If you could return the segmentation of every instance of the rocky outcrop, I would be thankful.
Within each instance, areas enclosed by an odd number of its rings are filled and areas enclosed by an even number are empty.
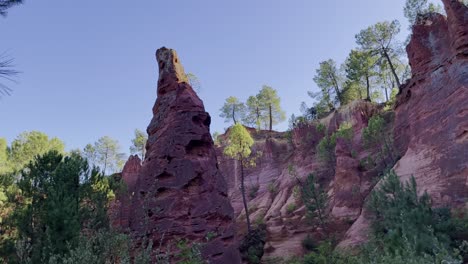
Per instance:
[[[402,89],[396,109],[395,130],[399,132],[396,137],[396,141],[403,156],[395,167],[395,171],[404,179],[414,175],[421,191],[425,190],[430,194],[434,204],[438,206],[463,206],[468,200],[468,76],[468,7],[457,1],[444,0],[447,17],[436,14],[432,14],[426,17],[421,24],[415,26],[413,36],[407,48],[410,64],[412,68],[412,78]]]
[[[394,128],[395,144],[402,157],[394,167],[395,172],[405,181],[414,176],[418,185],[418,189],[421,193],[426,191],[431,197],[433,206],[446,206],[452,208],[468,206],[468,25],[468,8],[459,1],[451,0],[443,0],[447,17],[437,14],[429,14],[420,19],[419,23],[413,27],[413,34],[407,49],[409,60],[412,70],[412,77],[406,84],[401,87],[401,91],[397,98]],[[347,233],[346,239],[340,243],[340,247],[348,247],[361,243],[367,239],[368,222],[364,212]]]
[[[203,258],[212,263],[240,263],[233,219],[233,210],[229,202],[226,182],[218,169],[217,160],[209,128],[211,120],[209,115],[205,110],[202,102],[188,83],[183,68],[175,51],[167,48],[157,49],[156,56],[159,67],[159,76],[156,102],[153,108],[153,118],[147,129],[149,136],[146,147],[147,153],[141,169],[131,159],[125,167],[132,168],[131,173],[123,173],[123,177],[133,195],[131,209],[129,213],[129,227],[138,247],[146,247],[147,241],[152,241],[154,250],[153,254],[170,252],[172,262],[177,263],[178,242],[186,240],[189,248],[199,242]]]
[[[255,140],[254,155],[262,154],[256,161],[256,165],[245,170],[249,211],[251,215],[251,220],[254,224],[265,223],[267,228],[267,235],[263,260],[279,261],[278,259],[305,253],[301,244],[305,237],[310,236],[316,241],[324,238],[324,234],[332,230],[338,237],[344,233],[350,225],[350,221],[355,220],[361,212],[362,200],[372,188],[372,177],[376,175],[376,171],[363,171],[359,169],[359,161],[370,153],[363,150],[361,141],[362,129],[367,126],[368,119],[379,110],[376,106],[364,101],[357,101],[331,114],[327,118],[320,120],[325,130],[318,128],[317,124],[302,125],[292,130],[290,134],[274,132],[249,130]],[[315,173],[321,185],[329,192],[330,202],[328,210],[333,219],[327,230],[317,229],[305,216],[306,210],[301,200],[298,191],[298,179],[303,182],[309,173]],[[227,179],[231,201],[234,207],[240,232],[245,232],[245,219],[239,187],[240,182],[239,165],[235,160],[231,160],[222,155],[223,144],[218,149],[220,167]],[[348,123],[352,125],[354,132],[351,142],[345,142],[339,141],[336,150],[336,173],[332,170],[319,159],[316,154],[316,146],[325,134],[331,134],[337,130],[342,123]]]
[[[124,230],[129,228],[129,221],[132,203],[132,199],[135,195],[136,183],[138,179],[141,168],[141,159],[136,155],[131,155],[125,164],[122,171],[120,175],[121,180],[125,183],[126,189],[119,193],[117,193],[117,199],[113,201],[110,207],[110,218],[113,226],[120,229]]]

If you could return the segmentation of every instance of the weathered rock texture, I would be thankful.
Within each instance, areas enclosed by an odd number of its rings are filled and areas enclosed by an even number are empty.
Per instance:
[[[141,168],[141,159],[136,155],[131,155],[125,164],[121,173],[120,174],[121,180],[125,181],[126,189],[116,195],[119,197],[114,201],[112,203],[110,207],[110,216],[113,226],[117,228],[123,228],[125,229],[129,227],[129,220],[131,212],[132,199],[135,195],[136,185],[139,175]]]
[[[376,185],[385,164],[366,165],[366,157],[375,156],[377,150],[364,148],[362,140],[362,129],[367,126],[368,119],[374,114],[383,111],[374,105],[364,102],[355,102],[342,108],[319,121],[327,127],[326,131],[320,131],[317,125],[304,125],[292,130],[289,139],[282,133],[252,132],[256,142],[254,149],[263,153],[256,166],[247,170],[246,182],[248,190],[258,185],[258,191],[252,195],[248,203],[253,222],[264,222],[267,226],[267,236],[264,259],[271,258],[276,259],[304,253],[300,242],[308,235],[316,239],[323,238],[323,232],[332,233],[341,241],[339,248],[350,248],[368,240],[369,217],[363,205],[368,195]],[[416,25],[407,50],[413,77],[402,87],[394,110],[383,115],[394,138],[395,159],[401,157],[394,168],[404,181],[414,174],[420,193],[427,191],[431,196],[434,206],[467,207],[468,198],[468,10],[466,6],[455,0],[443,0],[448,18],[437,14],[429,14]],[[311,171],[316,174],[321,185],[325,187],[330,196],[329,212],[331,217],[327,230],[312,227],[306,218],[304,205],[294,196],[294,188],[298,184],[288,170],[289,164],[294,165],[297,174],[302,181]],[[336,160],[332,168],[320,162],[315,152],[317,144],[324,135],[334,133],[344,121],[353,124],[354,135],[351,141],[338,140],[335,150]],[[236,162],[223,157],[220,161],[220,166],[228,181],[230,195],[240,229],[244,226],[245,219],[239,191],[239,169]],[[217,154],[222,155],[222,142]]]
[[[149,239],[153,244],[153,248],[165,251],[169,246],[173,264],[178,261],[174,255],[178,250],[176,246],[178,241],[187,240],[190,248],[193,243],[202,243],[201,249],[203,257],[211,263],[240,263],[233,220],[233,210],[227,195],[227,185],[218,168],[213,142],[209,131],[210,117],[205,110],[202,102],[187,82],[187,78],[174,50],[162,48],[155,53],[159,67],[159,76],[156,102],[153,108],[153,118],[147,129],[149,137],[146,147],[147,153],[142,167],[134,166],[132,160],[125,166],[132,170],[122,174],[129,187],[129,191],[134,193],[128,224],[134,238],[142,243]]]
[[[410,64],[412,68],[412,78],[402,87],[397,99],[394,128],[395,144],[402,157],[393,168],[405,182],[413,175],[418,185],[419,192],[427,191],[431,198],[434,206],[447,206],[453,208],[468,206],[468,19],[468,8],[460,2],[452,0],[443,0],[447,17],[437,14],[430,14],[421,19],[419,23],[414,26],[412,37],[407,49]],[[368,221],[363,213],[347,233],[347,238],[341,243],[342,247],[352,246],[367,240]]]
[[[288,137],[286,133],[250,130],[255,140],[254,152],[261,152],[262,156],[257,160],[256,166],[245,170],[247,191],[249,198],[248,205],[253,223],[265,223],[267,227],[267,239],[264,250],[265,254],[263,260],[269,259],[275,263],[281,263],[279,258],[284,258],[305,253],[301,245],[303,239],[309,235],[315,240],[324,238],[325,233],[332,231],[338,236],[343,235],[349,226],[351,221],[355,220],[361,212],[362,200],[369,192],[372,187],[372,177],[377,175],[377,171],[360,171],[359,166],[359,160],[370,154],[362,149],[361,139],[362,129],[367,126],[368,119],[378,111],[377,107],[367,102],[357,101],[324,118],[320,122],[327,127],[326,131],[319,131],[316,124],[305,125],[295,128]],[[315,173],[320,184],[326,188],[330,196],[330,204],[328,211],[333,216],[333,220],[326,230],[316,229],[305,216],[306,209],[301,201],[297,191],[298,182],[291,173],[293,167],[299,180],[304,181],[309,173]],[[316,154],[316,146],[325,134],[330,134],[336,131],[343,122],[348,122],[353,125],[354,135],[351,142],[339,142],[336,151],[336,172],[319,160]],[[237,217],[237,223],[240,231],[245,233],[245,219],[239,187],[240,182],[239,168],[237,162],[222,156],[223,141],[217,150],[220,158],[220,167],[227,178],[231,200]],[[250,191],[258,185],[258,191],[250,196]],[[221,142],[227,136],[221,136]],[[356,153],[353,158],[351,150]]]

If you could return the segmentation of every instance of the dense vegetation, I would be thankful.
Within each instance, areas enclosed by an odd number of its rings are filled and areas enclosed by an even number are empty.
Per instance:
[[[37,131],[21,133],[9,146],[5,139],[0,138],[0,263],[150,263],[151,242],[140,252],[131,252],[132,240],[120,230],[112,229],[108,213],[109,205],[125,187],[114,173],[121,171],[125,157],[115,139],[105,136],[81,149],[66,152],[64,142]],[[442,207],[434,208],[427,193],[420,195],[414,177],[405,183],[390,169],[398,159],[393,146],[391,130],[383,115],[377,114],[370,118],[362,134],[363,147],[373,153],[359,164],[363,167],[380,170],[379,184],[366,200],[366,209],[369,213],[371,224],[370,241],[353,253],[336,250],[337,242],[332,235],[320,242],[308,237],[302,242],[308,254],[285,261],[289,263],[462,263],[468,261],[468,217],[465,212]],[[354,131],[351,124],[343,122],[334,133],[328,133],[323,125],[314,121],[355,100],[364,100],[385,105],[385,111],[391,108],[400,86],[409,75],[410,69],[403,55],[403,44],[398,42],[396,37],[400,31],[400,23],[396,20],[380,22],[363,29],[355,36],[357,47],[351,50],[342,65],[330,59],[320,62],[313,78],[320,91],[307,93],[315,100],[312,106],[301,105],[302,116],[291,116],[291,129],[301,124],[312,124],[323,137],[315,149],[317,156],[330,171],[334,172],[336,165],[335,149],[338,140],[342,140],[353,154],[352,140]],[[249,263],[260,263],[265,241],[265,226],[261,223],[251,224],[244,182],[244,168],[256,164],[252,149],[254,142],[249,132],[243,125],[272,131],[273,126],[285,120],[285,114],[280,105],[281,101],[274,88],[264,85],[260,91],[243,102],[234,96],[227,97],[219,115],[232,124],[224,146],[224,154],[240,163],[241,191],[245,214],[247,234],[240,247]],[[326,230],[329,219],[328,206],[330,202],[324,185],[319,182],[315,173],[311,173],[302,181],[291,164],[290,173],[297,181],[296,197],[305,205],[307,218],[314,227]],[[424,0],[407,0],[403,11],[412,26],[420,22],[421,16],[429,12],[440,12],[441,8]],[[188,247],[187,241],[177,241],[180,263],[203,263],[198,246]],[[145,158],[146,134],[136,129],[130,152]],[[12,67],[12,60],[0,53],[0,77],[6,77],[18,74]],[[0,15],[6,16],[6,9],[23,2],[16,0],[0,1]],[[188,74],[188,80],[195,90],[201,88],[196,75]],[[0,83],[0,96],[7,95],[12,90]],[[162,264],[170,261],[166,255],[157,257]],[[296,204],[288,204],[287,211],[291,214],[296,208]],[[258,190],[258,186],[247,193],[252,199]],[[268,188],[272,195],[278,191],[272,183]]]

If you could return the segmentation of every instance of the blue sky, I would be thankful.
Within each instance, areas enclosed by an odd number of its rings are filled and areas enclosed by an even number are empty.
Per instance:
[[[397,19],[402,23],[401,39],[405,39],[407,25],[403,15],[404,0],[334,0],[322,1],[300,0],[239,0],[233,1],[207,0],[191,1],[173,0],[169,1],[145,0],[132,2],[119,0],[91,0],[73,1],[59,0],[37,1],[28,0],[23,5],[10,9],[8,16],[0,19],[0,51],[7,51],[15,60],[16,68],[22,72],[16,84],[8,83],[14,90],[12,96],[0,98],[0,137],[6,137],[9,143],[22,131],[38,130],[60,138],[66,143],[67,149],[81,148],[105,135],[118,139],[126,153],[135,128],[145,130],[152,117],[151,109],[156,98],[157,68],[154,55],[157,48],[164,46],[176,49],[186,71],[197,75],[202,85],[200,96],[212,118],[211,132],[224,130],[228,125],[217,115],[226,97],[233,95],[245,100],[250,95],[255,95],[264,83],[276,88],[288,117],[293,113],[298,113],[301,101],[311,102],[306,91],[318,89],[312,79],[319,62],[331,58],[341,63],[355,45],[354,35],[364,28],[379,21]],[[276,130],[284,130],[288,127],[285,121]]]

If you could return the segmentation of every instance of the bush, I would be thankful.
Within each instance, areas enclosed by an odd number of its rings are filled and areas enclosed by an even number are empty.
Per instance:
[[[273,181],[269,183],[267,187],[268,191],[272,194],[274,195],[278,192],[278,188],[276,184],[275,185],[274,181]]]
[[[326,126],[324,124],[320,123],[319,122],[316,126],[317,133],[318,132],[324,134],[325,134],[326,128]]]
[[[385,121],[382,117],[378,115],[374,115],[369,119],[367,127],[363,129],[362,139],[364,143],[367,148],[377,148],[379,152],[376,156],[380,157],[380,159],[385,165],[385,167],[389,168],[393,166],[396,162],[393,146],[393,142],[391,134],[388,132],[389,130]],[[390,158],[390,163],[386,162]]]
[[[288,214],[289,214],[293,213],[296,209],[296,204],[292,203],[291,203],[287,205],[286,210]]]
[[[249,193],[248,194],[250,199],[254,199],[257,195],[259,189],[259,185],[257,184],[250,186],[249,191]]]
[[[315,251],[308,254],[304,256],[303,264],[358,264],[355,258],[342,254],[335,252],[332,244],[330,241],[326,241],[319,244]]]
[[[370,244],[377,245],[387,253],[391,257],[398,257],[399,254],[406,254],[410,257],[435,258],[440,255],[444,255],[444,259],[453,256],[449,249],[451,239],[449,230],[455,229],[455,225],[451,218],[450,211],[441,209],[436,211],[431,208],[430,197],[425,193],[419,197],[418,195],[416,182],[413,177],[406,184],[402,184],[393,170],[385,175],[382,183],[379,188],[372,193],[369,200],[368,208],[371,214],[371,228],[374,239]]]
[[[317,246],[315,242],[311,236],[309,235],[308,235],[302,240],[301,244],[304,249],[308,251],[310,251],[315,250]]]
[[[247,262],[252,264],[256,264],[260,263],[260,261],[263,255],[263,250],[265,242],[266,236],[266,225],[260,225],[255,229],[253,230],[245,236],[243,240],[241,241],[239,249],[241,253],[242,259],[247,261]]]
[[[308,176],[303,186],[302,191],[302,199],[306,208],[307,212],[307,218],[312,219],[317,218],[320,225],[323,226],[327,220],[328,215],[326,210],[328,205],[328,199],[329,201],[328,194],[320,186],[317,182],[315,176],[311,172]]]
[[[323,161],[327,163],[332,166],[334,166],[335,160],[335,152],[334,154],[336,143],[336,137],[332,136],[326,136],[322,138],[318,144],[316,150],[319,158]]]

